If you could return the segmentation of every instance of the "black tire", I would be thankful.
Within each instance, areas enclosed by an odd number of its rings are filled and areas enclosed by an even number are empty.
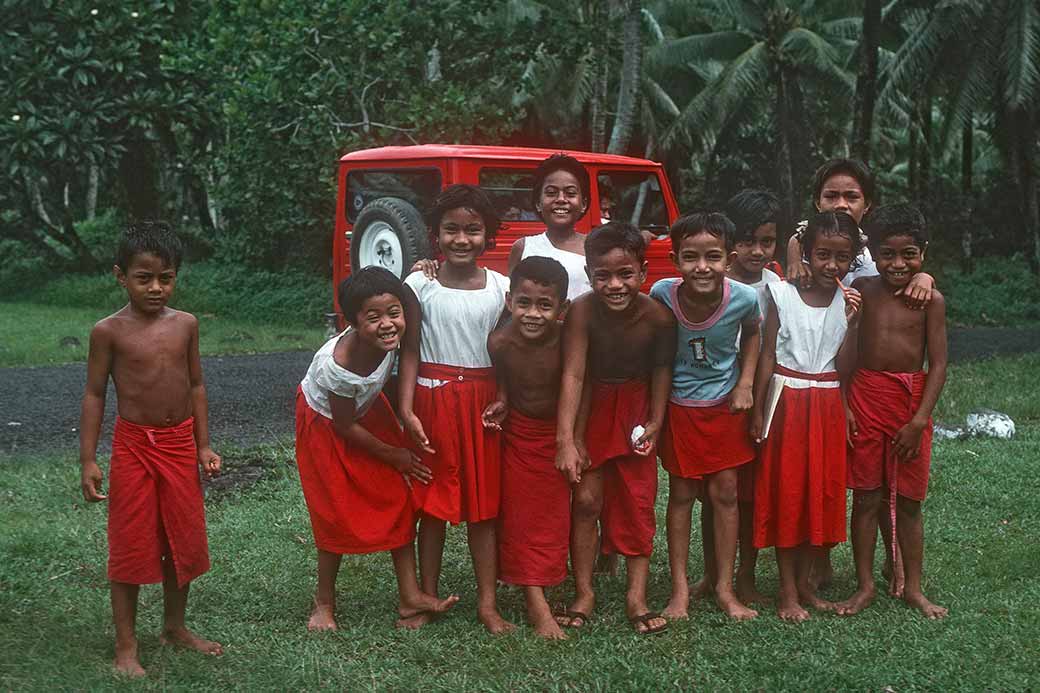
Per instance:
[[[417,260],[429,257],[429,246],[427,228],[418,210],[410,203],[402,199],[394,197],[382,197],[369,202],[358,214],[352,233],[350,247],[351,267],[352,273],[362,267],[361,252],[364,242],[365,234],[371,231],[373,225],[390,227],[396,236],[401,249],[401,266],[396,269],[397,274],[402,278],[408,274],[411,268]]]

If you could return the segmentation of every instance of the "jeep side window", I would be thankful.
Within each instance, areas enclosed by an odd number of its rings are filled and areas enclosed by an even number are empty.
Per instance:
[[[479,171],[479,186],[489,195],[502,221],[540,221],[540,216],[534,209],[532,200],[533,176],[533,169],[517,169],[486,167]]]
[[[649,230],[658,235],[667,232],[668,224],[667,208],[665,204],[659,180],[656,173],[616,171],[601,171],[597,175],[600,223],[615,220],[628,221],[640,228]]]
[[[396,170],[355,170],[348,173],[347,177],[346,206],[347,217],[351,224],[355,222],[358,214],[368,203],[379,198],[392,197],[403,199],[419,210],[427,209],[441,189],[441,177],[438,169],[398,169]]]

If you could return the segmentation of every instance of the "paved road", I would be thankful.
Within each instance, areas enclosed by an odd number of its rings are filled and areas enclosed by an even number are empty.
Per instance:
[[[295,391],[310,362],[311,352],[286,352],[272,354],[203,358],[209,396],[211,437],[218,448],[231,444],[245,446],[293,435],[293,408]],[[85,364],[71,364],[66,366],[0,369],[0,460],[47,451],[68,453],[73,461],[78,444],[79,406],[85,380]],[[957,361],[1040,350],[1040,327],[1025,329],[997,328],[953,329],[950,335],[951,360]],[[109,445],[115,414],[115,398],[110,386],[106,405],[105,428],[102,437],[103,449]]]

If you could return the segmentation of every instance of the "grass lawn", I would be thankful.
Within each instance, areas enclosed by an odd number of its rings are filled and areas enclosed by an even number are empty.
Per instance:
[[[95,323],[113,311],[107,309],[66,307],[17,302],[0,302],[0,367],[52,365],[86,360],[89,344],[90,331]],[[243,354],[303,349],[316,350],[324,340],[324,330],[316,328],[247,322],[217,317],[209,314],[200,314],[200,348],[203,355]]]
[[[543,643],[523,627],[514,635],[492,639],[475,623],[473,582],[461,527],[450,531],[442,586],[463,596],[454,613],[417,633],[393,631],[394,584],[388,555],[346,558],[339,581],[339,633],[311,635],[304,628],[314,583],[315,559],[307,514],[289,449],[283,446],[225,452],[232,474],[262,466],[263,476],[252,486],[210,491],[207,500],[213,571],[196,582],[189,608],[189,624],[202,634],[224,642],[226,654],[218,659],[158,647],[162,595],[158,587],[143,588],[139,620],[143,661],[150,675],[142,682],[117,681],[109,671],[113,636],[105,575],[105,511],[78,498],[78,469],[53,457],[11,460],[0,481],[0,690],[106,689],[241,690],[292,689],[554,690],[773,689],[812,690],[1025,690],[1040,686],[1040,478],[1035,471],[1040,452],[1040,405],[1033,390],[1026,401],[1013,401],[1014,385],[1035,380],[1036,358],[991,361],[986,368],[959,366],[951,372],[951,417],[981,403],[1019,416],[1019,435],[1014,441],[955,441],[936,444],[930,497],[926,503],[926,594],[952,611],[945,621],[928,622],[894,600],[882,596],[867,612],[849,619],[820,614],[800,626],[781,623],[769,609],[753,622],[730,624],[711,603],[698,602],[690,619],[653,638],[633,636],[623,616],[623,576],[598,579],[600,603],[589,626],[564,643]],[[651,605],[662,608],[669,592],[662,521],[667,494],[658,494],[659,531],[650,587]],[[825,597],[842,598],[854,589],[849,546],[835,549],[836,583]],[[760,561],[760,588],[771,593],[778,587],[775,564],[767,550]],[[506,616],[522,621],[522,596],[502,588],[500,602]],[[695,535],[691,574],[700,574],[700,537]],[[556,600],[567,597],[567,583],[550,594]]]

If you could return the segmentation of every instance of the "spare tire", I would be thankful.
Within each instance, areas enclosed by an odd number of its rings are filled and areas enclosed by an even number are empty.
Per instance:
[[[374,200],[365,205],[358,215],[352,232],[350,248],[352,272],[364,267],[374,265],[382,266],[402,278],[407,275],[416,261],[429,256],[429,245],[426,226],[419,212],[411,203],[397,197],[382,197]]]

